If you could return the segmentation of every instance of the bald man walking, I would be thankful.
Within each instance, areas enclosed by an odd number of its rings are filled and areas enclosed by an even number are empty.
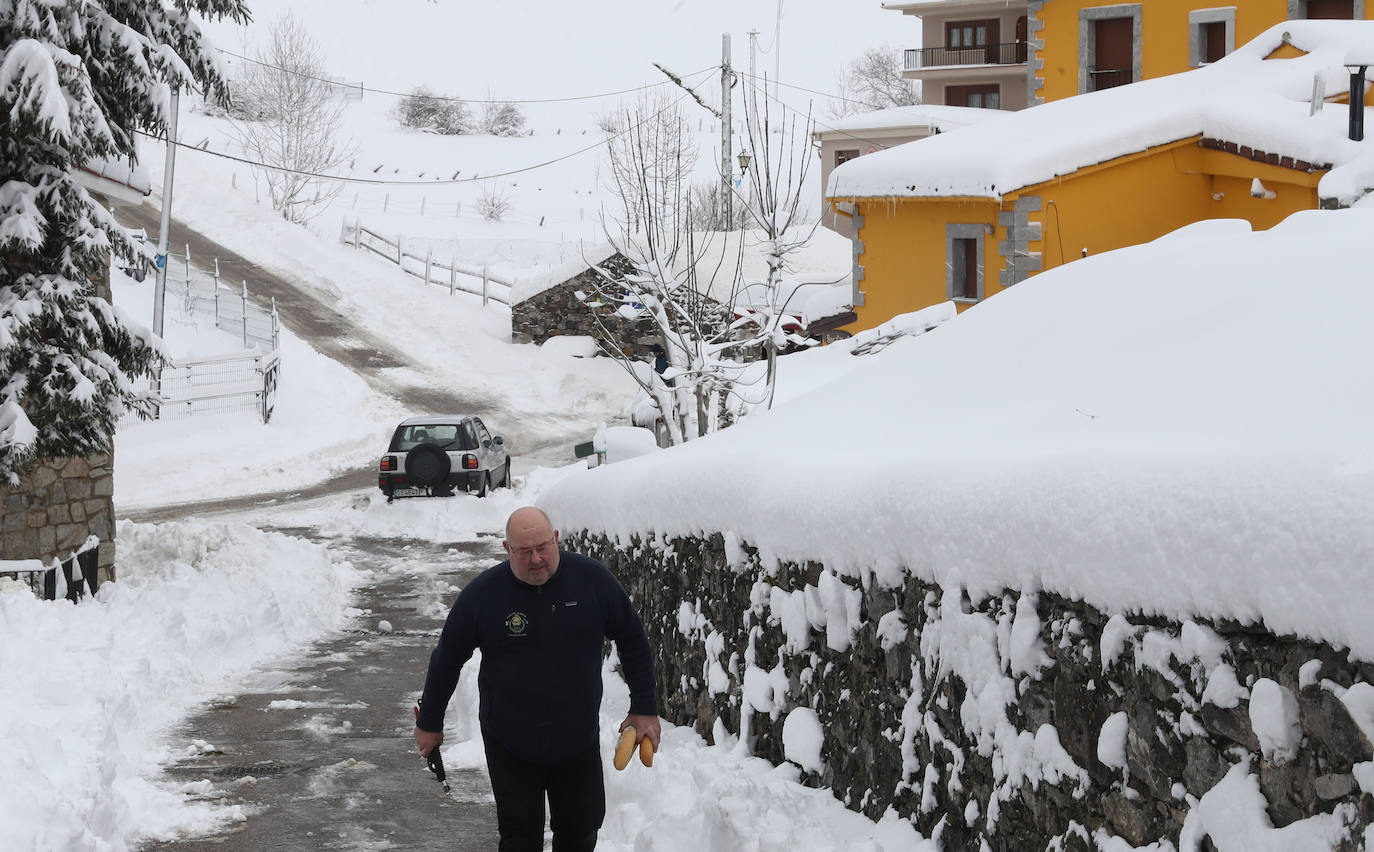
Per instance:
[[[523,506],[509,516],[504,547],[509,558],[479,575],[462,590],[453,606],[431,658],[414,735],[422,756],[441,745],[444,714],[461,670],[477,648],[482,651],[478,682],[480,702],[479,717],[497,812],[501,852],[537,852],[542,848],[546,797],[549,807],[554,852],[593,851],[606,810],[599,742],[599,710],[602,693],[601,668],[604,639],[615,641],[631,695],[630,711],[619,730],[632,726],[657,749],[660,735],[651,652],[643,626],[625,590],[602,562],[559,548],[559,535],[541,509]]]

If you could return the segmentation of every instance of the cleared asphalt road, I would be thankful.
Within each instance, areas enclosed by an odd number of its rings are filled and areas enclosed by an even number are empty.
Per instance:
[[[250,690],[208,707],[172,736],[173,748],[201,741],[207,745],[167,768],[170,783],[210,782],[204,797],[244,807],[247,819],[210,838],[142,844],[140,852],[257,852],[261,850],[488,850],[496,848],[495,814],[486,777],[475,771],[450,771],[453,796],[446,797],[414,749],[412,709],[446,608],[460,586],[500,558],[500,542],[494,537],[475,544],[435,544],[396,539],[361,539],[329,542],[331,548],[377,578],[360,592],[354,606],[371,611],[355,619],[356,627],[256,676]],[[312,530],[289,529],[283,532],[310,538]],[[383,619],[392,625],[389,633],[377,629]]]
[[[486,777],[473,771],[450,773],[454,795],[446,798],[414,749],[412,705],[423,684],[428,657],[458,587],[502,557],[499,536],[476,545],[399,539],[331,540],[328,546],[374,578],[357,591],[353,605],[369,612],[355,620],[355,628],[255,674],[247,690],[204,709],[171,737],[174,749],[200,741],[214,748],[197,750],[167,768],[170,782],[209,786],[198,794],[243,807],[248,818],[209,838],[142,844],[140,850],[408,850],[488,850],[496,847],[495,814]],[[356,372],[376,390],[416,412],[477,411],[504,419],[497,401],[437,383],[423,386],[399,382],[385,371],[404,366],[425,373],[334,308],[327,296],[278,276],[180,223],[173,223],[173,244],[190,242],[198,257],[217,257],[225,280],[249,280],[251,297],[267,306],[273,298],[284,326],[315,349]],[[375,487],[375,469],[369,466],[303,489],[123,511],[119,515],[144,523],[248,511],[261,518],[265,507]],[[147,205],[117,210],[120,223],[158,233],[158,209]],[[523,447],[521,457],[568,453],[569,440]],[[291,529],[283,532],[314,539],[315,530]],[[388,633],[377,629],[383,619],[393,627]]]

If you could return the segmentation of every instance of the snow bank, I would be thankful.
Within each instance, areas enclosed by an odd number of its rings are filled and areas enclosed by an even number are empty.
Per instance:
[[[341,626],[354,572],[317,545],[239,525],[192,523],[137,525],[119,524],[120,580],[102,585],[98,597],[77,603],[37,601],[24,587],[0,588],[0,666],[7,696],[0,709],[0,776],[24,781],[10,784],[0,802],[0,848],[34,850],[127,850],[139,837],[173,838],[244,817],[238,810],[190,800],[191,791],[149,781],[180,746],[167,740],[168,733],[196,704],[233,687],[234,680],[262,662]]]
[[[692,729],[664,722],[661,746],[650,769],[633,760],[624,771],[615,771],[610,762],[617,742],[619,725],[629,708],[629,689],[616,671],[617,659],[613,653],[603,667],[604,689],[600,724],[608,809],[597,848],[611,852],[680,852],[691,849],[728,850],[773,850],[805,849],[826,852],[932,852],[936,849],[907,822],[891,812],[876,822],[845,808],[828,789],[801,786],[797,767],[777,767],[742,752],[730,736],[719,737],[716,746],[707,745]],[[448,713],[443,754],[446,767],[485,769],[485,758],[477,722],[476,657],[464,669]],[[813,713],[809,719],[794,712],[791,741],[802,759],[819,761],[820,731]]]

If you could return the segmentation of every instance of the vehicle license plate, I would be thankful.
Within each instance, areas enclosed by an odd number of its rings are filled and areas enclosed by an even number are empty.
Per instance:
[[[421,496],[426,493],[425,489],[418,487],[394,488],[393,497],[408,497]]]

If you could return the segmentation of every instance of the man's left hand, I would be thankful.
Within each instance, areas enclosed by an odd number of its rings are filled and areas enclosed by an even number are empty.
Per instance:
[[[659,750],[661,734],[661,726],[659,717],[648,715],[630,714],[622,723],[619,730],[624,731],[626,727],[633,726],[637,733],[636,745],[641,740],[647,737],[652,742],[655,753]]]

